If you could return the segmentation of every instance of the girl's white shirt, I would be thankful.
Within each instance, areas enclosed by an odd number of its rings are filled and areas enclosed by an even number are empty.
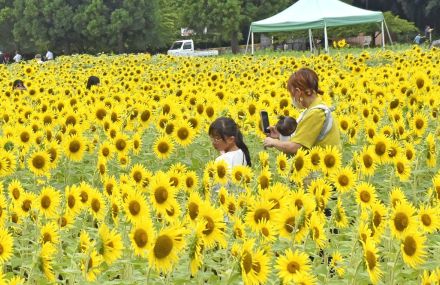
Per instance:
[[[232,170],[233,167],[240,165],[247,165],[247,162],[244,154],[242,150],[238,148],[238,150],[226,152],[227,153],[222,153],[220,156],[215,159],[216,162],[220,160],[224,160],[228,165],[229,166],[229,170]]]

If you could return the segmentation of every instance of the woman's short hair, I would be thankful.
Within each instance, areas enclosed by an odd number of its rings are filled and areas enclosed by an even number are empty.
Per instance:
[[[287,88],[290,92],[294,89],[296,88],[309,94],[311,90],[312,91],[322,95],[323,91],[318,88],[318,85],[319,81],[318,76],[315,71],[312,70],[308,68],[301,68],[292,74],[289,79],[287,83]]]

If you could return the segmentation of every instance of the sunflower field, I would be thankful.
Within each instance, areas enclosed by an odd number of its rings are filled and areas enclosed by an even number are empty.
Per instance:
[[[199,58],[140,55],[99,56],[75,55],[40,64],[33,62],[0,66],[0,284],[368,284],[440,284],[440,176],[438,152],[440,133],[440,51],[435,49],[427,51],[415,47],[404,51],[363,52],[357,55],[324,55],[308,57],[274,56]],[[310,67],[318,73],[324,101],[335,108],[334,115],[340,128],[343,144],[341,149],[332,147],[301,150],[293,157],[262,146],[264,135],[260,128],[259,110],[268,110],[272,124],[280,114],[298,117],[285,86],[289,75],[300,67]],[[253,167],[241,166],[229,170],[225,162],[213,162],[218,155],[212,146],[207,131],[211,121],[220,116],[230,116],[238,123],[251,153]],[[86,90],[86,80],[91,75],[99,76],[102,84]],[[23,79],[28,90],[11,90],[14,79]]]

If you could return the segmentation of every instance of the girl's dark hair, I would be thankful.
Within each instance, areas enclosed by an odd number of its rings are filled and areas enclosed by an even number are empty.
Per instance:
[[[95,76],[90,76],[88,79],[86,88],[89,89],[94,85],[98,85],[100,82],[99,78]]]
[[[24,82],[22,80],[18,79],[14,81],[12,85],[13,90],[19,87],[24,87]]]
[[[279,120],[276,125],[276,128],[280,134],[284,136],[288,136],[292,135],[295,131],[297,126],[297,121],[293,118],[289,116],[279,116]]]
[[[246,160],[248,166],[251,166],[251,161],[250,154],[248,148],[244,142],[242,134],[239,129],[237,125],[233,119],[226,117],[218,117],[215,121],[211,123],[208,133],[211,136],[219,136],[224,140],[228,137],[235,136],[235,142],[238,148],[242,150],[245,156]]]

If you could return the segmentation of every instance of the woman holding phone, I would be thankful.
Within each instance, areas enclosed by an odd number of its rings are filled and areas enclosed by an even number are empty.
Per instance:
[[[304,148],[309,149],[315,146],[325,146],[330,145],[340,147],[340,136],[338,126],[331,113],[331,109],[323,103],[321,96],[323,93],[318,87],[319,80],[317,74],[312,70],[308,68],[302,68],[291,75],[287,83],[287,88],[291,96],[293,104],[298,109],[304,110],[297,120],[298,124],[294,133],[289,141],[280,141],[280,134],[274,126],[269,127],[271,133],[265,139],[263,143],[265,147],[273,147],[288,154],[295,155],[299,148]]]

